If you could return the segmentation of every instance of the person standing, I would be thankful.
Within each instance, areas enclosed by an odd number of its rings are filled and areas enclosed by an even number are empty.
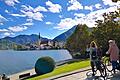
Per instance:
[[[115,70],[117,67],[117,63],[118,65],[117,61],[119,60],[119,49],[116,43],[115,44],[115,40],[111,40],[107,41],[109,42],[109,48],[107,52],[106,53],[106,54],[110,54],[110,60],[112,64],[112,67],[115,74]]]
[[[86,58],[89,58],[90,50],[90,45],[87,45],[85,53],[86,54]]]
[[[93,40],[90,44],[90,55],[89,53],[90,57],[90,61],[93,74],[92,74],[94,77],[95,73],[94,68],[95,66],[95,62],[98,60],[97,57],[98,59],[97,54],[97,46],[95,42]]]
[[[101,47],[102,48],[101,46],[97,48],[97,55],[99,60],[102,60],[102,55],[103,57],[102,51]]]

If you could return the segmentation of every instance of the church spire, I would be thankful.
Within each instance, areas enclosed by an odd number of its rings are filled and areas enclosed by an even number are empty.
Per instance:
[[[41,38],[40,33],[39,31],[38,42],[39,47],[41,43]]]
[[[39,33],[39,40],[40,38],[40,31]]]

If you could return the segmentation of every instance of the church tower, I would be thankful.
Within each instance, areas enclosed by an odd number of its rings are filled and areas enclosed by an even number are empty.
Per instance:
[[[41,42],[41,37],[39,32],[38,41],[38,45],[40,48]]]

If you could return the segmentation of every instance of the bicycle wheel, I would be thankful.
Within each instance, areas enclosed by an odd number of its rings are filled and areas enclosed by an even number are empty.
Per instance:
[[[100,73],[102,77],[106,77],[107,75],[106,69],[105,65],[101,62],[99,72],[100,70]]]
[[[87,78],[89,78],[93,76],[92,74],[94,73],[92,71],[88,71],[86,74]]]
[[[94,66],[94,71],[96,75],[97,69],[97,68],[98,67]]]
[[[112,72],[112,65],[110,61],[110,59],[106,59],[105,62],[105,64],[107,71]]]

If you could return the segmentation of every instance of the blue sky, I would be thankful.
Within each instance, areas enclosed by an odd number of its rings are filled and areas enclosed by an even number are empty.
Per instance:
[[[110,1],[112,0],[0,0],[0,38],[2,38],[6,36],[16,36],[22,34],[30,35],[31,34],[38,34],[40,31],[41,35],[41,36],[46,37],[52,39],[58,35],[66,31],[75,25],[79,24],[86,24],[90,27],[94,27],[95,25],[95,20],[103,19],[102,14],[106,12],[115,11],[120,6],[120,2],[114,3]]]

